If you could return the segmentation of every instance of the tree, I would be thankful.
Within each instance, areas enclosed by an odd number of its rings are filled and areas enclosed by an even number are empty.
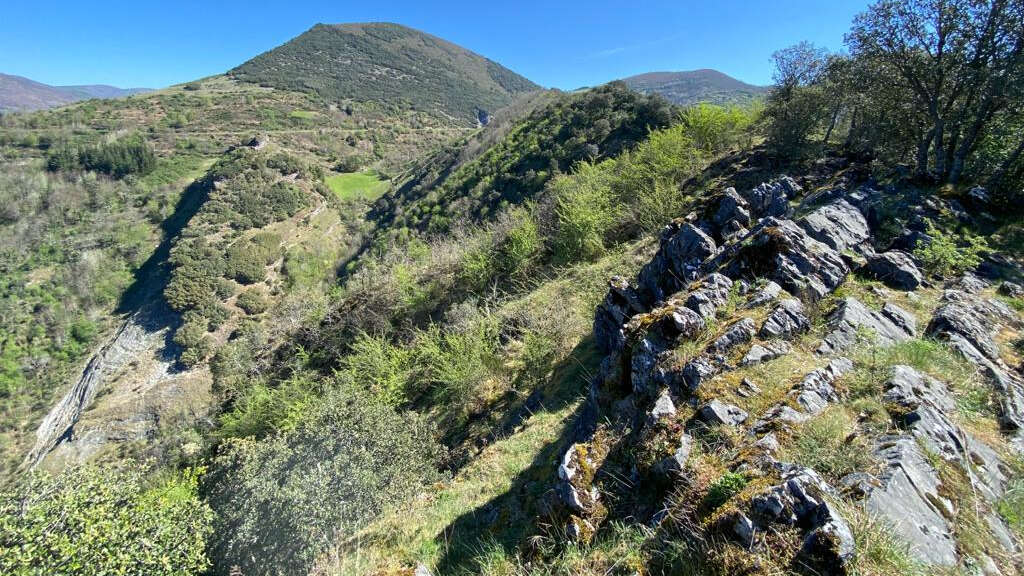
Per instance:
[[[767,99],[764,116],[767,121],[768,142],[776,155],[784,159],[796,159],[806,156],[810,151],[810,136],[823,125],[826,117],[837,116],[839,112],[829,115],[830,107],[821,83],[827,69],[829,60],[827,52],[808,42],[801,43],[776,52],[772,56],[774,67],[773,75],[776,83]]]
[[[881,0],[856,17],[846,41],[854,57],[866,59],[894,73],[892,80],[902,83],[914,97],[916,112],[923,119],[917,157],[917,173],[922,176],[929,172],[941,180],[955,182],[960,178],[969,155],[974,151],[990,119],[1017,98],[1024,61],[1024,0]]]

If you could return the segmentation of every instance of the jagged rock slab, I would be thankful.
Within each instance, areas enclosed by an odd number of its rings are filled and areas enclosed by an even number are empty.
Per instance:
[[[792,212],[788,201],[803,189],[791,178],[784,176],[779,179],[761,184],[751,190],[744,193],[743,197],[747,202],[754,218],[771,217],[786,217]]]
[[[893,250],[880,254],[869,255],[864,269],[868,274],[893,288],[908,291],[916,290],[923,283],[923,276],[911,257],[904,252]]]
[[[730,326],[722,335],[709,345],[708,352],[714,354],[724,354],[738,345],[751,341],[754,335],[756,328],[754,321],[749,318],[743,318]]]
[[[712,222],[720,229],[724,231],[729,224],[734,223],[740,227],[748,227],[752,223],[747,201],[737,193],[734,188],[727,188],[718,204],[718,208],[712,218]]]
[[[829,246],[840,253],[858,248],[870,238],[870,229],[867,222],[859,210],[845,200],[841,199],[837,201],[819,208],[801,218],[799,222],[811,237]]]
[[[917,560],[928,565],[952,566],[957,563],[956,545],[948,518],[952,513],[952,505],[940,493],[940,479],[913,437],[908,435],[881,437],[874,453],[886,466],[878,478],[878,486],[865,485],[869,492],[865,501],[865,508],[871,514],[884,519],[891,525],[893,532],[909,543],[911,555]]]
[[[839,397],[834,387],[835,382],[842,376],[853,369],[853,364],[849,359],[840,357],[832,360],[826,367],[817,369],[806,375],[803,379],[789,394],[795,394],[797,403],[807,414],[816,415],[824,411],[830,403],[838,402]]]
[[[603,301],[597,308],[594,319],[593,328],[596,343],[601,351],[606,354],[623,346],[625,337],[623,327],[633,315],[643,312],[643,308],[635,292],[627,280],[616,275],[609,282],[609,290]]]
[[[699,288],[691,292],[685,303],[686,307],[696,312],[706,319],[714,318],[717,310],[727,303],[734,282],[724,274],[714,273],[707,276],[702,282]]]
[[[718,249],[714,240],[705,232],[693,225],[685,222],[673,222],[661,233],[659,249],[651,261],[643,267],[638,277],[638,294],[643,302],[650,305],[681,289],[687,281],[694,279],[698,275],[702,263],[716,254]]]
[[[828,355],[844,352],[856,344],[859,332],[864,329],[872,331],[877,345],[886,346],[915,337],[914,328],[910,314],[893,305],[885,306],[881,312],[873,311],[852,296],[842,300],[828,317],[827,321],[830,331],[818,349],[818,353]]]
[[[803,304],[797,299],[785,299],[774,308],[763,324],[758,335],[763,338],[790,338],[800,333],[807,332],[810,328],[810,322],[805,313]]]
[[[772,279],[790,293],[806,299],[817,300],[830,293],[844,280],[850,270],[840,254],[830,247],[814,239],[792,220],[769,217],[761,221],[735,248],[724,253],[721,258],[730,257],[731,261],[723,272],[734,279],[747,275]]]
[[[772,281],[768,281],[764,286],[750,297],[746,305],[747,308],[754,308],[768,304],[778,298],[782,292],[782,288],[776,283]]]
[[[777,358],[789,353],[791,349],[790,345],[783,341],[760,344],[753,344],[740,362],[740,366],[749,366],[769,361]]]

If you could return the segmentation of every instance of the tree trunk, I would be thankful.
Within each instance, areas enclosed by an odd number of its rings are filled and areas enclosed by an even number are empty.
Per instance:
[[[935,131],[933,127],[918,143],[918,149],[916,158],[915,175],[919,178],[925,178],[928,174],[928,162],[930,146],[934,136]]]
[[[837,123],[838,118],[840,111],[840,107],[837,106],[833,112],[831,116],[831,120],[825,135],[823,139],[823,145],[826,146],[828,145],[829,139]]]
[[[935,120],[934,135],[935,149],[934,158],[934,170],[937,178],[940,182],[946,177],[945,150],[943,146],[944,136],[944,123],[942,119],[936,118]]]

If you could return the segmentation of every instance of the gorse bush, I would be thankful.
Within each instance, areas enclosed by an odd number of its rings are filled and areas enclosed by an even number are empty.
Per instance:
[[[290,430],[260,439],[232,439],[222,445],[205,482],[207,498],[217,514],[212,544],[218,570],[226,574],[236,565],[244,574],[263,575],[306,573],[317,555],[341,533],[348,533],[414,494],[426,484],[439,478],[435,465],[441,453],[425,420],[412,414],[399,415],[356,383],[340,377],[330,386],[331,390],[306,406],[300,419]]]
[[[556,204],[557,230],[554,240],[554,252],[556,261],[569,262],[594,259],[604,253],[606,235],[616,223],[622,207],[616,201],[613,185],[615,181],[612,160],[598,164],[583,162],[578,165],[573,175],[557,178],[550,184],[549,193],[554,196]]]
[[[0,493],[0,573],[16,576],[52,576],[66,574],[141,574],[187,576],[204,574],[210,565],[206,552],[206,538],[212,534],[212,511],[198,496],[198,471],[167,475],[148,483],[144,478],[147,468],[138,465],[122,470],[88,465],[69,469],[57,477],[39,473],[28,476],[21,485]]]

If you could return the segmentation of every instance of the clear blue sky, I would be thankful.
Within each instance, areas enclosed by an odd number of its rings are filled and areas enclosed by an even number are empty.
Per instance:
[[[0,11],[4,23],[0,43],[0,72],[25,76],[50,84],[106,83],[124,87],[161,87],[222,72],[303,32],[317,22],[394,21],[440,36],[499,62],[545,86],[571,89],[648,71],[714,68],[750,83],[770,83],[770,53],[804,39],[832,49],[842,49],[842,38],[854,14],[865,9],[868,0],[711,0],[700,2],[682,0],[572,1],[558,0],[509,2],[389,0],[332,1],[146,0],[121,1],[52,0],[48,1],[9,1]]]

